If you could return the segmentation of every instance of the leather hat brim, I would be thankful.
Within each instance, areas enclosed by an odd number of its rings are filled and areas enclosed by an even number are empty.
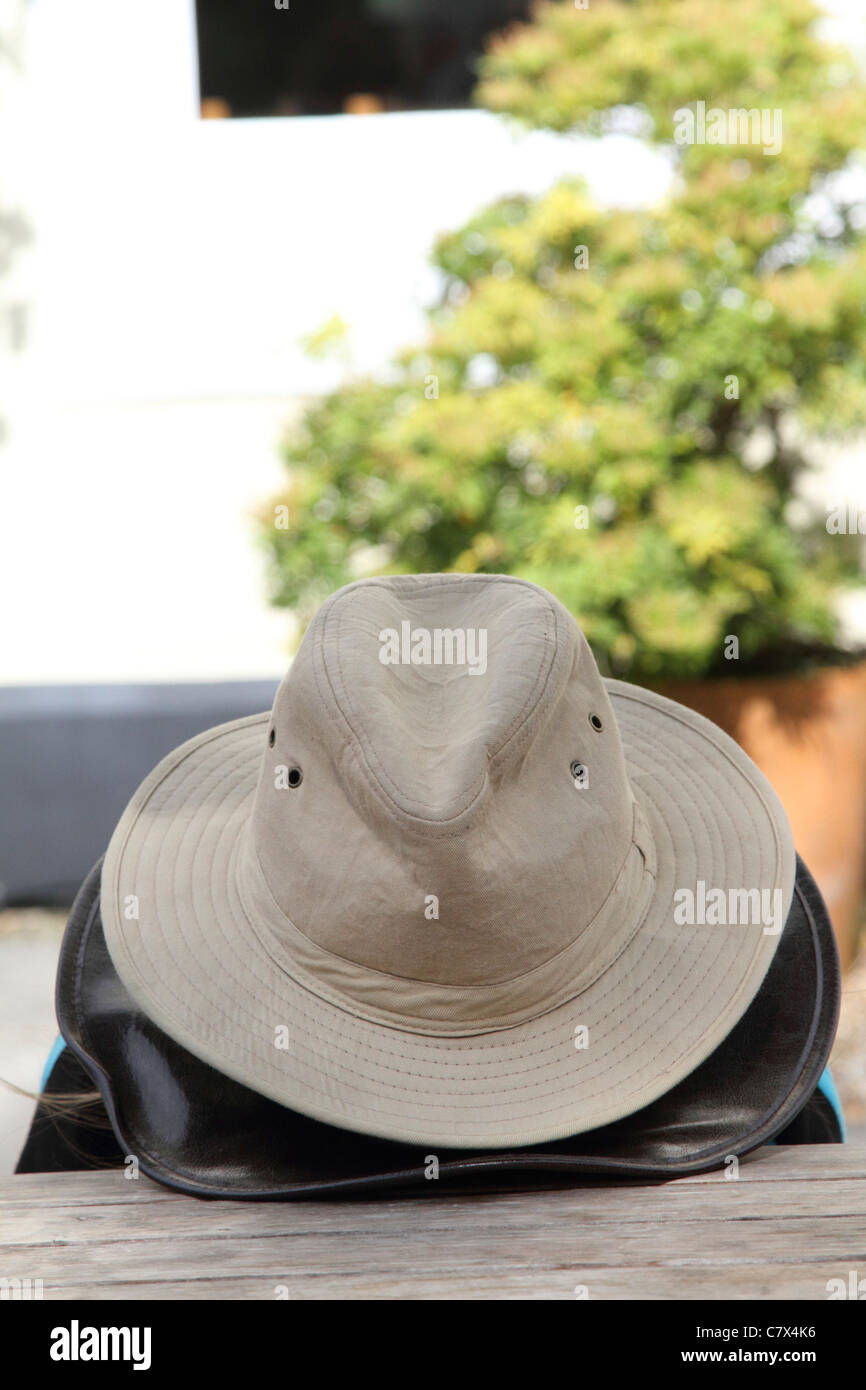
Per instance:
[[[645,1179],[674,1177],[718,1167],[731,1155],[743,1156],[783,1132],[806,1105],[824,1069],[836,1029],[840,992],[838,953],[825,904],[805,864],[798,858],[793,900],[779,944],[757,996],[724,1041],[692,1073],[655,1101],[624,1119],[575,1136],[526,1147],[487,1151],[408,1145],[337,1128],[295,1112],[225,1076],[169,1038],[136,1006],[115,970],[105,942],[100,915],[100,864],[93,869],[75,901],[65,935],[58,969],[56,1003],[61,1032],[100,1090],[121,1150],[138,1158],[142,1172],[171,1188],[202,1196],[257,1199],[372,1193],[398,1187],[435,1190],[434,1174],[449,1187],[610,1174]]]

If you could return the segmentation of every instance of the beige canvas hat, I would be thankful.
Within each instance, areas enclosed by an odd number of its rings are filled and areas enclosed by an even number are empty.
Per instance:
[[[603,678],[575,618],[550,594],[531,583],[500,575],[429,575],[362,580],[331,595],[312,621],[271,711],[204,732],[165,758],[138,789],[112,837],[102,872],[102,917],[113,964],[136,1003],[165,1033],[220,1072],[287,1107],[332,1125],[393,1140],[457,1148],[514,1147],[575,1135],[633,1113],[665,1093],[709,1056],[744,1014],[770,965],[792,899],[796,856],[786,815],[768,782],[732,739],[694,712],[643,688]]]

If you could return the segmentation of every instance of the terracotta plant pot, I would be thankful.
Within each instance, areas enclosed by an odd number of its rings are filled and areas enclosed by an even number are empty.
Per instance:
[[[836,931],[843,968],[851,962],[856,951],[866,882],[866,662],[846,668],[825,668],[801,677],[662,683],[658,691],[695,709],[727,731],[758,764],[778,793],[790,819],[797,849],[819,884]]]

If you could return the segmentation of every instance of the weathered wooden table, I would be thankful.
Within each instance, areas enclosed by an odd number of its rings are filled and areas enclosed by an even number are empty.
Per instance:
[[[766,1299],[827,1300],[829,1279],[866,1278],[866,1146],[860,1145],[767,1148],[742,1163],[735,1181],[716,1173],[657,1185],[597,1185],[496,1195],[449,1195],[444,1190],[418,1199],[254,1204],[206,1201],[174,1194],[142,1177],[132,1182],[116,1171],[22,1176],[0,1179],[0,1279],[43,1280],[44,1298],[245,1300],[302,1299]]]

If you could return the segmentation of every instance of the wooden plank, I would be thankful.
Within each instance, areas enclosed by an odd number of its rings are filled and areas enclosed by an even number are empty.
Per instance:
[[[826,1262],[803,1267],[770,1264],[738,1268],[735,1278],[723,1279],[713,1267],[681,1269],[632,1268],[593,1271],[584,1281],[589,1300],[691,1300],[757,1301],[772,1299],[807,1301],[827,1300],[827,1281],[841,1276],[838,1264]],[[578,1276],[572,1271],[520,1271],[496,1270],[477,1274],[471,1281],[461,1276],[431,1273],[402,1277],[398,1283],[391,1274],[373,1272],[357,1278],[336,1273],[310,1278],[288,1280],[289,1301],[351,1300],[436,1301],[512,1300],[577,1301]],[[46,1302],[58,1299],[124,1301],[277,1301],[276,1287],[254,1277],[218,1276],[189,1280],[65,1285],[61,1291],[45,1289]]]
[[[520,1234],[491,1222],[490,1229],[454,1227],[434,1232],[386,1223],[377,1231],[342,1233],[223,1235],[218,1229],[138,1240],[133,1233],[69,1245],[7,1245],[1,1256],[4,1277],[41,1278],[49,1286],[83,1281],[99,1286],[134,1272],[136,1279],[149,1282],[231,1273],[237,1277],[255,1276],[271,1284],[323,1275],[386,1276],[401,1282],[420,1273],[470,1279],[493,1270],[521,1270],[547,1279],[552,1269],[573,1271],[576,1282],[598,1268],[712,1266],[722,1273],[744,1265],[835,1263],[838,1275],[858,1266],[866,1250],[866,1217],[778,1217],[713,1223],[710,1228],[700,1221],[633,1223],[619,1232],[609,1226],[590,1228],[567,1222],[550,1223],[539,1213],[539,1225]]]
[[[272,1301],[282,1286],[291,1298],[498,1296],[514,1289],[544,1298],[575,1297],[575,1287],[585,1287],[590,1297],[648,1297],[654,1288],[661,1296],[730,1298],[756,1296],[827,1298],[827,1279],[847,1278],[850,1270],[863,1270],[866,1230],[839,1232],[792,1230],[781,1223],[768,1223],[749,1247],[742,1234],[733,1229],[723,1242],[703,1243],[695,1232],[646,1231],[615,1245],[591,1246],[577,1238],[556,1243],[542,1238],[520,1247],[498,1240],[436,1243],[384,1237],[372,1243],[318,1242],[314,1248],[284,1241],[236,1240],[215,1246],[205,1238],[178,1248],[168,1240],[158,1246],[96,1247],[34,1258],[31,1250],[19,1261],[4,1257],[4,1277],[42,1278],[47,1298],[113,1296],[113,1290],[134,1280],[135,1298],[159,1297],[159,1288],[168,1282],[199,1297],[248,1296]]]
[[[126,1179],[121,1170],[104,1170],[14,1175],[0,1178],[0,1220],[4,1205],[36,1200],[40,1205],[101,1204],[174,1203],[190,1199],[146,1179],[135,1181]],[[836,1145],[765,1147],[741,1160],[739,1181],[781,1182],[789,1179],[829,1181],[845,1178],[866,1181],[866,1143]],[[649,1190],[729,1183],[722,1169],[649,1185]],[[642,1189],[647,1185],[620,1180],[590,1180],[576,1185],[564,1178],[563,1187],[573,1191],[604,1190],[629,1191]],[[387,1200],[374,1199],[378,1208],[387,1205]],[[402,1208],[408,1199],[396,1199],[395,1204]],[[532,1183],[528,1182],[525,1189],[532,1192]]]
[[[187,1200],[183,1195],[148,1180],[128,1180],[120,1169],[106,1169],[52,1173],[24,1174],[0,1177],[0,1221],[6,1205],[18,1206],[23,1203],[37,1203],[41,1207],[79,1203],[83,1205],[174,1203]]]
[[[832,1181],[842,1177],[866,1179],[866,1144],[859,1142],[838,1145],[766,1146],[743,1159],[739,1165],[740,1179],[767,1182],[785,1181],[790,1178]],[[726,1181],[723,1169],[675,1180],[677,1185],[689,1184],[696,1185]]]
[[[492,1222],[502,1234],[518,1239],[532,1234],[541,1224],[579,1223],[582,1229],[609,1231],[661,1221],[713,1223],[754,1220],[789,1214],[792,1220],[866,1215],[866,1181],[845,1179],[827,1185],[797,1180],[771,1188],[738,1182],[693,1188],[673,1185],[645,1188],[579,1190],[418,1201],[373,1203],[259,1204],[197,1201],[181,1198],[168,1209],[163,1202],[124,1205],[118,1202],[41,1206],[34,1202],[3,1206],[2,1230],[11,1234],[16,1245],[90,1244],[114,1239],[144,1241],[162,1238],[168,1230],[176,1241],[208,1230],[214,1238],[261,1235],[362,1237],[388,1227],[410,1231],[421,1224],[429,1236],[457,1231],[485,1232]]]
[[[173,1193],[144,1178],[130,1182],[121,1171],[28,1175],[0,1180],[0,1278],[42,1278],[46,1297],[165,1299],[274,1299],[279,1285],[294,1299],[575,1298],[575,1286],[587,1286],[590,1298],[827,1298],[826,1282],[855,1270],[866,1276],[866,1149],[854,1145],[766,1149],[732,1181],[718,1174],[653,1185],[598,1183],[552,1190],[454,1196],[443,1188],[425,1198],[287,1203],[208,1202]]]

